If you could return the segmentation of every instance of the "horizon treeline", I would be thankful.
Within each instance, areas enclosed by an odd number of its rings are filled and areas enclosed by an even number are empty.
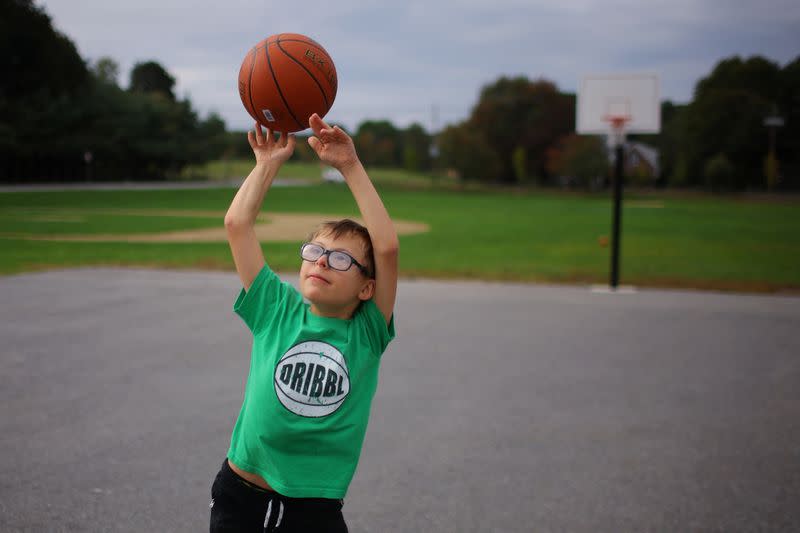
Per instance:
[[[119,68],[113,58],[103,57],[91,63],[82,58],[70,38],[54,30],[50,17],[30,0],[0,0],[0,57],[10,75],[0,79],[0,176],[2,182],[137,180],[174,178],[188,165],[196,166],[212,160],[252,157],[243,131],[230,131],[216,112],[202,118],[188,97],[179,98],[174,94],[175,78],[154,59],[134,64],[126,87],[118,86]],[[362,160],[368,167],[396,167],[434,175],[453,174],[462,179],[509,185],[592,187],[607,185],[611,160],[603,137],[575,135],[575,95],[562,91],[550,80],[502,77],[482,88],[468,118],[432,134],[417,122],[401,129],[385,119],[364,120],[351,132]],[[703,188],[709,190],[800,190],[800,56],[783,66],[761,56],[724,58],[696,85],[692,101],[684,105],[662,102],[662,131],[659,135],[631,136],[630,140],[650,146],[659,158],[653,165],[626,165],[628,182],[650,186]],[[306,143],[299,143],[293,160],[316,161]],[[780,126],[765,126],[766,117],[778,117]]]

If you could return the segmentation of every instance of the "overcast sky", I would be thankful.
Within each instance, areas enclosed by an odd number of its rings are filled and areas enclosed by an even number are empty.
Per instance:
[[[565,91],[575,91],[583,74],[648,71],[660,75],[662,98],[682,103],[690,100],[696,82],[708,73],[719,60],[734,55],[762,55],[783,65],[800,55],[800,3],[796,0],[406,0],[395,1],[363,0],[135,0],[41,0],[37,2],[52,17],[54,26],[72,39],[83,58],[92,61],[108,55],[120,64],[120,84],[127,87],[130,70],[137,61],[158,60],[177,80],[177,96],[189,96],[202,117],[216,110],[230,128],[245,129],[252,123],[237,93],[238,70],[247,51],[258,41],[275,33],[292,32],[310,35],[327,49],[337,68],[339,84],[338,96],[327,118],[352,128],[365,118],[387,118],[402,128],[415,121],[430,129],[465,119],[477,100],[480,88],[503,75],[550,79]]]

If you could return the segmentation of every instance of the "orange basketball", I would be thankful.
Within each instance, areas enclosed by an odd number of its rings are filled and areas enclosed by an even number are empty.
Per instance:
[[[238,81],[239,94],[246,110],[260,124],[274,131],[295,132],[308,128],[309,117],[314,113],[324,116],[332,106],[337,90],[337,76],[334,63],[323,47],[309,37],[300,34],[280,33],[269,37],[256,44],[245,56],[240,69]]]

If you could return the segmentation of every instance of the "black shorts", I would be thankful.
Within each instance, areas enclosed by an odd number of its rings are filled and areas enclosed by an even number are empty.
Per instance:
[[[230,467],[226,457],[212,485],[211,494],[210,533],[265,533],[270,532],[293,533],[348,533],[342,512],[343,500],[320,498],[290,498],[273,491],[261,488],[247,481],[235,473]]]

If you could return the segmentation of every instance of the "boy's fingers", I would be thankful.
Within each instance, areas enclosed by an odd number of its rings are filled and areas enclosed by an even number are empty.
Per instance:
[[[334,134],[338,137],[342,139],[345,139],[349,137],[345,131],[343,130],[338,126],[334,126],[333,129]]]
[[[318,138],[313,136],[308,138],[308,143],[314,151],[318,154],[319,154],[320,144],[321,144]]]
[[[318,115],[315,113],[310,116],[309,121],[309,125],[314,133],[316,135],[320,135],[322,126],[321,124],[321,120]]]
[[[255,138],[258,142],[259,145],[263,140],[263,133],[261,127],[261,125],[257,122],[256,121],[254,130],[255,134]]]
[[[309,119],[309,123],[313,130],[316,135],[320,135],[324,129],[330,129],[330,126],[322,120],[320,116],[316,113],[313,113]]]

